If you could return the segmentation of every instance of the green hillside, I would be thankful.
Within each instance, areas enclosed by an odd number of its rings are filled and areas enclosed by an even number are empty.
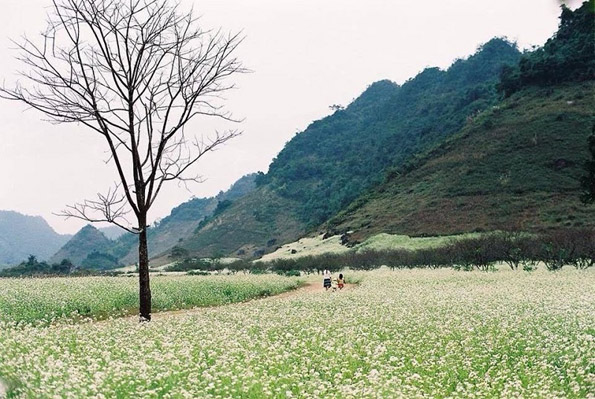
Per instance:
[[[182,246],[193,254],[201,256],[221,256],[230,254],[238,256],[257,257],[265,253],[275,250],[278,245],[287,242],[292,241],[305,233],[304,225],[293,210],[298,209],[299,203],[283,197],[265,187],[261,187],[236,202],[231,202],[227,208],[216,211],[212,217],[194,235],[183,242]]]
[[[388,167],[402,164],[414,154],[430,147],[460,130],[467,118],[497,103],[499,96],[496,86],[502,65],[517,63],[521,55],[513,44],[503,39],[493,39],[479,48],[475,54],[466,59],[459,59],[446,71],[430,67],[401,86],[388,81],[375,82],[350,105],[311,125],[292,139],[273,161],[267,174],[260,174],[257,179],[257,190],[218,213],[201,225],[196,233],[184,241],[183,246],[194,254],[204,256],[235,253],[251,256],[274,250],[275,246],[297,239],[306,232],[315,228],[342,209],[368,189],[381,182]]]
[[[582,166],[588,155],[586,143],[593,124],[595,82],[585,82],[545,88],[529,88],[515,94],[501,104],[479,115],[467,124],[462,132],[418,159],[415,166],[394,173],[379,187],[356,201],[346,210],[329,222],[329,229],[337,231],[355,231],[354,239],[359,240],[380,232],[416,235],[436,235],[510,228],[529,230],[566,226],[571,227],[595,226],[595,211],[579,202],[580,189],[578,181],[583,172]]]
[[[594,225],[595,211],[579,204],[580,188],[579,182],[584,173],[583,167],[588,157],[587,139],[594,129],[595,89],[595,43],[593,39],[595,2],[590,0],[573,12],[563,5],[558,32],[540,48],[523,55],[518,65],[503,68],[498,88],[508,99],[470,119],[463,130],[434,149],[417,155],[403,167],[395,168],[383,184],[357,200],[327,224],[333,230],[342,231],[355,230],[359,239],[378,232],[432,235],[509,228],[533,230],[555,227],[581,227]]]
[[[210,216],[217,208],[219,203],[236,200],[255,189],[255,174],[248,174],[237,181],[226,191],[210,198],[194,198],[174,208],[168,216],[159,221],[149,228],[148,237],[150,256],[155,257],[181,243],[194,232],[202,221]],[[137,236],[129,233],[122,234],[115,240],[105,241],[107,237],[98,237],[99,231],[91,233],[86,226],[51,259],[57,263],[63,259],[70,259],[75,265],[79,266],[87,256],[94,255],[84,263],[95,269],[94,263],[106,266],[101,268],[106,268],[109,262],[114,266],[119,263],[130,264],[137,262]],[[102,255],[100,260],[97,253]]]
[[[435,68],[428,68],[401,86],[388,81],[375,82],[357,99],[343,110],[336,111],[333,115],[313,123],[303,132],[295,136],[271,163],[268,173],[260,177],[258,184],[267,186],[285,197],[298,201],[300,205],[299,214],[301,220],[308,226],[317,226],[335,214],[368,188],[380,182],[387,167],[401,163],[413,154],[428,148],[461,128],[468,116],[485,109],[499,101],[495,86],[503,65],[516,65],[521,55],[510,42],[503,39],[493,39],[479,47],[475,54],[466,59],[459,59],[445,71]]]

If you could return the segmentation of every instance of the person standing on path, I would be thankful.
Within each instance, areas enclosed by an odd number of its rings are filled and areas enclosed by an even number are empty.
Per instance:
[[[341,290],[343,289],[345,284],[345,280],[343,274],[339,274],[339,276],[337,280],[337,287]]]
[[[331,274],[329,270],[325,270],[323,274],[323,287],[328,291],[329,288],[331,288],[331,280],[332,282]]]

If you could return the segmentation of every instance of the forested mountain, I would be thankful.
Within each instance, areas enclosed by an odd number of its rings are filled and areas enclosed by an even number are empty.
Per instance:
[[[581,204],[579,180],[582,173],[582,166],[588,155],[586,143],[592,128],[595,86],[594,82],[568,83],[550,88],[530,88],[517,92],[501,104],[479,115],[468,123],[461,132],[433,150],[419,157],[413,165],[393,172],[384,183],[362,196],[329,222],[328,228],[335,233],[354,231],[352,239],[357,242],[379,232],[415,235],[437,235],[501,229],[516,229],[534,231],[554,227],[595,227],[595,210]]]
[[[261,185],[267,184],[269,188],[287,198],[300,202],[299,218],[307,225],[315,226],[325,221],[357,197],[363,190],[380,181],[386,167],[401,163],[414,153],[421,151],[460,129],[467,117],[483,110],[497,102],[498,96],[495,86],[502,66],[517,64],[520,54],[514,45],[503,39],[493,39],[479,48],[475,54],[466,59],[458,59],[446,72],[436,68],[428,68],[401,86],[385,81],[374,83],[356,100],[345,109],[314,123],[287,144],[270,166],[269,172],[257,181]]]
[[[33,255],[42,260],[46,260],[59,249],[62,245],[70,239],[71,235],[61,235],[55,232],[41,216],[29,216],[11,211],[0,211],[0,268],[3,265],[14,265],[28,258],[29,255]]]
[[[260,174],[257,179],[258,189],[206,223],[182,245],[192,252],[201,255],[236,252],[241,255],[256,256],[265,251],[271,250],[280,243],[295,239],[334,215],[369,188],[381,182],[388,168],[403,164],[414,154],[427,149],[460,130],[468,118],[497,103],[500,97],[495,87],[503,65],[518,63],[521,54],[511,42],[496,38],[479,47],[475,54],[466,59],[459,59],[446,71],[435,68],[428,68],[401,86],[388,81],[375,82],[351,104],[329,116],[313,123],[303,132],[296,135],[273,161],[267,174]]]
[[[563,6],[559,31],[541,48],[522,55],[508,40],[496,38],[483,45],[470,58],[457,60],[445,71],[435,68],[428,68],[400,86],[388,81],[375,82],[350,105],[311,125],[292,139],[273,161],[267,174],[260,174],[257,180],[258,189],[214,216],[182,245],[192,253],[206,256],[222,253],[235,253],[241,256],[257,256],[316,228],[330,228],[336,232],[357,229],[378,232],[384,231],[420,234],[435,234],[517,226],[526,229],[540,229],[555,226],[592,225],[592,214],[577,204],[578,182],[587,149],[586,138],[593,124],[593,0],[574,11]],[[332,223],[317,227],[330,218]]]
[[[587,141],[595,126],[595,79],[594,0],[573,11],[563,6],[558,32],[541,48],[523,55],[518,65],[503,69],[498,87],[508,99],[471,119],[461,132],[430,151],[420,154],[408,165],[395,169],[382,184],[360,198],[327,225],[334,231],[356,231],[354,239],[359,240],[378,232],[397,232],[403,234],[447,234],[470,231],[513,228],[525,230],[536,230],[553,227],[576,227],[595,226],[595,211],[579,203],[580,187],[578,183],[584,172],[583,165],[589,156]]]

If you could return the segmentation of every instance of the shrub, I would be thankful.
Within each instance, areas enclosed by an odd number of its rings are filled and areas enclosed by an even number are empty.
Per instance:
[[[473,238],[456,241],[448,247],[448,251],[452,254],[453,263],[457,265],[461,269],[467,271],[471,271],[475,266],[478,270],[487,271],[493,270],[493,264],[497,261],[502,259],[502,256],[499,252],[498,241],[495,235],[490,235],[478,238]]]

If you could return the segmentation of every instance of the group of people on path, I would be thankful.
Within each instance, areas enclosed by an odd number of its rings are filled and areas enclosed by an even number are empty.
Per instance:
[[[343,274],[339,274],[339,277],[335,280],[336,282],[336,287],[333,287],[332,282],[333,282],[331,272],[328,270],[324,270],[323,275],[323,286],[327,291],[332,288],[336,289],[337,288],[341,290],[344,288],[345,284],[345,280]]]

